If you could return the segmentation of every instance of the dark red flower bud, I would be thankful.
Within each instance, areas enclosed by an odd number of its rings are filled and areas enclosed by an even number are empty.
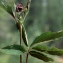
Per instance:
[[[23,5],[21,4],[16,4],[16,12],[21,12],[23,8]]]

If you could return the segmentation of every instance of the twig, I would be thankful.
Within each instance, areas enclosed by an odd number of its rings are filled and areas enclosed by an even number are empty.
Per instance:
[[[26,57],[26,63],[28,63],[28,58],[30,49],[29,47]]]
[[[28,12],[29,12],[31,0],[28,0],[27,6]],[[26,56],[26,63],[28,63],[28,59],[30,47],[29,49]]]
[[[20,46],[22,43],[22,26],[20,24]],[[22,55],[20,55],[20,63],[22,63]]]
[[[28,52],[26,58],[26,63],[28,63],[28,54],[29,56]]]

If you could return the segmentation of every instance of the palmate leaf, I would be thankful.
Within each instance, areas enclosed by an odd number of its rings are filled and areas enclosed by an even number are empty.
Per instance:
[[[37,51],[30,51],[30,55],[41,60],[45,61],[46,62],[53,61],[53,59],[48,57],[46,57],[48,56],[43,53],[41,53]]]
[[[23,46],[17,45],[10,45],[12,46],[7,46],[1,49],[0,50],[2,52],[8,54],[16,55],[20,55],[25,52],[26,52],[26,50]]]
[[[8,2],[4,0],[1,0],[0,3],[0,7],[1,7],[11,15],[14,17],[14,13],[13,15],[15,8],[15,3],[13,2]],[[13,10],[13,8],[14,8],[14,9]]]
[[[45,46],[41,45],[37,45],[37,46],[32,47],[32,49],[42,52],[44,52],[48,54],[54,55],[58,55],[58,56],[63,54],[63,50],[62,49],[58,49],[58,48]]]
[[[36,39],[32,42],[31,46],[32,46],[38,43],[45,42],[52,41],[61,37],[63,37],[63,31],[59,31],[61,32],[47,32],[43,33],[39,36],[35,38]]]
[[[24,42],[27,47],[28,45],[28,41],[26,31],[24,25],[22,25],[22,37]]]

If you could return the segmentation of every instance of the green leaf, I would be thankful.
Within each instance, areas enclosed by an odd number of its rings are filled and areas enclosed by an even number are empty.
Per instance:
[[[32,42],[31,46],[32,46],[38,43],[45,42],[52,41],[61,37],[63,37],[63,31],[59,31],[61,32],[47,32],[43,33],[39,36],[35,38],[36,39]]]
[[[30,55],[41,60],[45,61],[46,62],[53,61],[53,59],[52,59],[48,57],[46,57],[48,56],[44,54],[36,51],[30,51]]]
[[[8,2],[4,0],[0,1],[0,7],[2,7],[4,10],[6,10],[8,13],[14,17],[14,14],[13,14],[13,8],[15,9],[14,7],[15,7],[15,4],[13,3],[13,5],[12,4],[11,2]],[[13,7],[12,7],[13,6]]]
[[[15,14],[16,10],[16,5],[13,0],[10,0],[10,4],[12,9],[13,15],[16,16]]]
[[[33,47],[32,48],[32,49],[43,52],[45,52],[49,50],[49,47],[47,46],[41,45],[37,45]]]
[[[22,37],[24,42],[27,47],[28,45],[28,41],[26,31],[24,25],[22,25]]]
[[[0,7],[3,7],[1,8],[6,9],[6,4],[3,3],[7,1],[4,0],[4,1],[1,0],[0,3]]]
[[[10,45],[12,46],[7,46],[1,49],[0,50],[2,52],[7,54],[20,55],[25,52],[26,52],[26,51],[24,47],[19,45]]]
[[[61,49],[59,49],[54,47],[47,51],[49,53],[47,54],[55,55],[59,55],[57,56],[62,55],[63,55],[63,50]]]
[[[32,47],[32,49],[42,52],[44,52],[48,54],[54,55],[58,55],[58,56],[63,54],[63,50],[62,49],[58,49],[58,48],[45,46],[41,45],[37,45],[37,46]]]
[[[28,40],[25,28],[23,24],[22,25],[22,37],[25,45],[28,46]],[[16,23],[16,26],[20,33],[20,27],[18,23]],[[20,19],[20,21],[21,21],[21,20]]]

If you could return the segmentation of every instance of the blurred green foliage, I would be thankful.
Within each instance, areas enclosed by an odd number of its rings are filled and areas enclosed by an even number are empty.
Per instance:
[[[32,0],[31,2],[31,6],[30,11],[26,18],[24,23],[26,28],[27,34],[28,34],[29,44],[31,44],[32,40],[34,40],[35,37],[39,35],[43,32],[48,31],[56,31],[63,30],[63,0]],[[2,48],[4,46],[15,44],[19,44],[19,32],[17,31],[15,23],[12,17],[5,11],[1,8],[0,9],[0,48]],[[9,55],[5,55],[7,54],[0,53],[0,63],[19,63],[19,56]],[[60,40],[53,42],[52,42],[48,44],[49,46],[53,45],[60,48],[63,48],[62,44],[63,46],[63,39],[60,39]],[[42,63],[42,61],[31,57],[30,55],[29,57],[29,61],[27,62],[32,63]],[[14,0],[16,3],[21,2],[24,4],[22,5],[26,5],[27,1],[28,0]],[[25,59],[26,55],[24,55],[23,59],[23,63],[25,63]],[[54,56],[53,58],[55,58]]]

